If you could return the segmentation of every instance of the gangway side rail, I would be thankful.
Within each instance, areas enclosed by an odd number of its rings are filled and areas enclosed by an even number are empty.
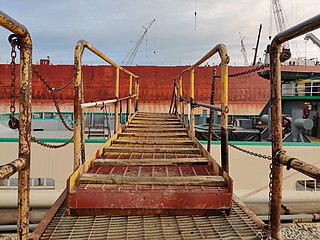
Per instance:
[[[101,52],[88,42],[84,40],[79,40],[75,46],[74,55],[74,77],[75,81],[74,86],[74,148],[74,170],[76,170],[80,164],[85,161],[84,132],[84,123],[82,107],[83,99],[83,90],[82,67],[82,56],[85,48],[87,49],[111,65],[116,68],[115,91],[115,124],[115,132],[117,132],[119,128],[119,108],[121,100],[119,99],[120,77],[120,71],[124,72],[130,76],[129,81],[129,94],[130,98],[128,98],[128,115],[130,115],[131,107],[132,83],[134,77],[136,80],[134,88],[135,88],[135,112],[137,109],[139,89],[139,77],[126,69],[117,64]]]

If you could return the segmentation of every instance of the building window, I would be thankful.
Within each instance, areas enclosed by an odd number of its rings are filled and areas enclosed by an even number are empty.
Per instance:
[[[297,180],[296,183],[296,191],[320,191],[320,182],[312,179],[313,180]]]

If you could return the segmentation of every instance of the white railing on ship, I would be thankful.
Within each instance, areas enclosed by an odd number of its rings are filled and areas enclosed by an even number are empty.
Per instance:
[[[305,80],[300,81],[302,82],[298,82],[282,84],[282,96],[320,96],[320,80],[311,80],[309,81]]]

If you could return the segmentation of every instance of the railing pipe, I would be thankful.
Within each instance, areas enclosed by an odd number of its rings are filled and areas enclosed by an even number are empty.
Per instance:
[[[128,101],[128,117],[131,116],[132,103],[132,99],[130,98]],[[132,83],[133,79],[132,75],[130,75],[129,84],[129,96],[132,96]]]
[[[228,114],[229,110],[228,105],[228,68],[229,58],[225,44],[218,44],[196,63],[183,71],[174,79],[180,78],[183,74],[189,71],[190,73],[190,103],[193,103],[194,93],[194,74],[193,70],[197,67],[203,63],[212,56],[218,52],[220,56],[221,60],[221,160],[222,168],[229,174],[228,138]],[[193,112],[192,106],[190,106],[191,114],[191,125],[190,129],[193,130],[193,126],[194,122],[192,119],[192,110]]]
[[[119,127],[119,102],[118,100],[115,104],[115,110],[114,125],[115,133],[118,131]],[[118,66],[116,69],[115,90],[115,98],[118,99],[119,97],[119,88],[120,70],[119,72],[120,68]]]
[[[276,35],[272,41],[270,52],[270,77],[271,85],[270,83],[271,95],[271,111],[272,133],[272,183],[271,210],[270,224],[271,226],[271,237],[275,239],[281,239],[280,213],[282,201],[282,178],[283,170],[281,165],[277,163],[277,156],[282,147],[282,118],[281,95],[281,79],[280,58],[281,44],[296,37],[300,36],[308,32],[316,29],[320,27],[320,14],[303,22],[291,28]]]
[[[181,117],[180,115],[181,122],[184,126],[184,104],[182,100],[183,92],[183,78],[181,75],[179,78],[179,91],[180,107],[180,111]]]
[[[19,113],[20,111],[19,120],[19,158],[26,159],[25,167],[20,170],[18,176],[19,181],[18,196],[18,208],[19,212],[18,219],[18,229],[17,233],[18,239],[27,239],[29,231],[29,217],[30,195],[30,182],[29,184],[30,174],[31,139],[31,128],[32,112],[31,108],[32,92],[32,42],[31,37],[26,27],[13,19],[0,10],[0,25],[17,35],[21,38],[20,51],[20,100]]]
[[[83,123],[84,121],[83,116],[83,112],[81,106],[83,99],[83,88],[82,73],[82,69],[81,65],[84,48],[86,48],[116,68],[117,74],[116,78],[118,79],[119,76],[118,71],[120,70],[128,74],[133,77],[138,79],[139,77],[129,71],[118,65],[106,56],[101,52],[92,46],[91,44],[84,40],[79,40],[76,45],[74,53],[74,76],[75,80],[74,95],[74,123],[75,121],[74,128],[74,170],[79,166],[82,161],[83,163],[85,158],[84,153],[84,132]],[[119,89],[119,81],[116,80],[116,99],[119,97],[119,92],[117,89]],[[119,112],[115,111],[115,115]],[[115,104],[116,106],[118,101],[116,101]],[[117,106],[115,110],[118,110]],[[115,128],[116,131],[119,128]]]
[[[96,102],[84,103],[81,104],[81,108],[99,107],[101,107],[105,105],[112,104],[110,103],[114,103],[118,100],[116,99],[112,99],[110,100],[100,101]]]
[[[2,181],[4,179],[8,178],[25,167],[26,165],[26,160],[22,158],[18,158],[10,163],[0,166],[0,181]]]
[[[190,70],[190,102],[193,103],[194,99],[194,73],[195,75],[194,70],[195,72],[194,68]],[[195,131],[194,130],[194,124],[195,126],[194,120],[195,122],[194,113],[194,109],[193,104],[190,104],[190,130],[193,135]]]
[[[211,110],[219,111],[220,112],[222,111],[221,107],[212,105],[211,104],[207,104],[195,101],[193,101],[193,104],[197,106],[199,106],[210,109]]]
[[[282,152],[278,154],[278,159],[279,163],[285,166],[287,166],[287,170],[289,170],[291,168],[312,178],[318,180],[316,181],[320,181],[320,169],[317,167],[311,164],[305,162],[301,160],[294,157],[288,155]]]

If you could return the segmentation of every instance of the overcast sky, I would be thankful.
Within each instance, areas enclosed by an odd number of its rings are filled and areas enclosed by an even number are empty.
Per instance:
[[[133,62],[134,65],[181,65],[192,64],[218,43],[224,43],[227,47],[231,60],[231,65],[244,65],[243,56],[240,50],[240,40],[239,31],[243,37],[249,61],[252,62],[260,23],[262,24],[262,31],[258,55],[262,59],[265,48],[269,41],[270,32],[273,38],[277,32],[275,26],[273,14],[270,22],[270,0],[111,0],[55,0],[51,1],[37,0],[0,0],[0,10],[4,12],[26,26],[31,34],[33,42],[33,61],[38,62],[40,58],[45,58],[49,56],[53,64],[73,64],[73,53],[76,42],[81,39],[86,40],[120,65],[138,39],[144,27],[155,18],[156,21],[147,33],[147,44],[145,38]],[[286,17],[290,26],[298,23],[320,13],[319,0],[281,0]],[[296,42],[300,52],[299,57],[320,57],[320,50],[309,41],[305,42],[301,36]],[[0,59],[2,64],[10,61],[10,48],[7,38],[10,33],[0,27]],[[104,63],[86,50],[83,60],[87,64],[102,64]],[[218,56],[210,60],[210,64],[219,62]],[[295,48],[290,45],[293,55],[297,56]],[[320,38],[320,31],[313,32]]]

